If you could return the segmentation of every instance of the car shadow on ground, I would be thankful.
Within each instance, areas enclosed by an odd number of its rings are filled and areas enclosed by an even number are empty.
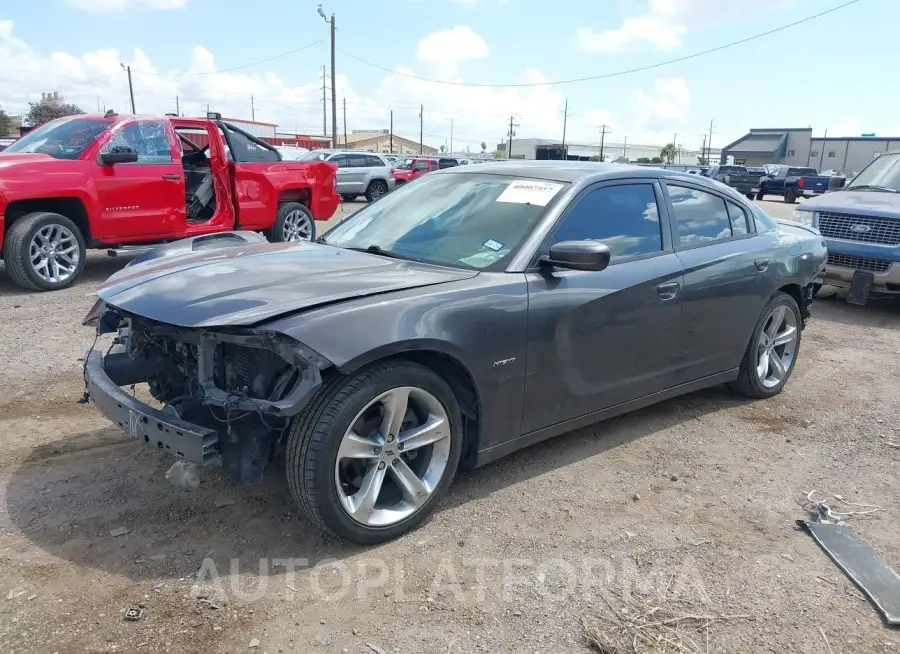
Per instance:
[[[298,514],[281,468],[272,465],[262,484],[252,487],[236,485],[220,472],[205,472],[202,487],[190,493],[176,489],[163,477],[174,460],[137,442],[124,439],[117,429],[105,428],[65,437],[34,449],[11,474],[6,489],[6,507],[10,520],[30,542],[55,558],[135,579],[181,579],[194,573],[206,557],[212,557],[220,570],[226,570],[232,558],[254,566],[261,559],[306,558],[312,563],[326,559],[340,560],[368,550],[323,534]],[[603,465],[603,453],[631,441],[726,408],[747,403],[721,386],[684,396],[541,443],[459,477],[436,513],[451,511],[502,489],[596,456],[598,467]],[[414,543],[423,537],[420,529],[401,538]],[[110,534],[125,529],[128,533],[118,536]],[[369,548],[375,557],[379,548]]]
[[[846,302],[846,291],[824,285],[817,295],[811,307],[813,325],[819,319],[856,327],[862,326],[900,330],[900,301],[896,298],[870,298],[865,306],[852,305]]]

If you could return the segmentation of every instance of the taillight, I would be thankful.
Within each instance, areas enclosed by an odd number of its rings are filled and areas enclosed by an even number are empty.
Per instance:
[[[798,189],[799,188],[803,188],[805,183],[803,178],[799,178],[797,182]]]

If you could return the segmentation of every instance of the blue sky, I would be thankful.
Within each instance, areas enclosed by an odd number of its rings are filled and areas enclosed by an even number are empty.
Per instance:
[[[598,125],[609,124],[611,142],[667,143],[675,132],[686,147],[697,147],[712,118],[715,122],[713,144],[722,145],[754,127],[812,126],[817,134],[853,136],[869,132],[900,137],[900,89],[887,81],[885,61],[873,44],[890,38],[900,16],[900,4],[886,0],[862,0],[832,14],[764,38],[692,60],[602,80],[551,86],[500,88],[436,84],[393,74],[337,53],[338,100],[347,99],[348,129],[386,128],[393,109],[396,133],[418,138],[418,104],[424,105],[426,142],[437,145],[449,140],[452,120],[456,149],[487,143],[490,149],[505,136],[510,114],[516,114],[517,137],[561,138],[564,101],[569,101],[568,141],[598,142]],[[90,111],[99,105],[127,111],[127,82],[118,62],[133,65],[137,110],[143,113],[174,111],[176,95],[184,112],[198,115],[207,103],[228,116],[249,118],[253,94],[257,120],[276,122],[286,131],[321,132],[321,66],[328,63],[328,28],[316,12],[317,2],[294,0],[48,0],[43,3],[7,2],[0,6],[0,106],[14,114],[45,91],[55,91]],[[760,0],[729,4],[720,0],[542,0],[328,0],[323,8],[336,14],[339,50],[391,70],[433,79],[473,84],[526,84],[606,74],[665,61],[741,39],[841,4],[846,0]],[[278,56],[312,43],[301,52]]]

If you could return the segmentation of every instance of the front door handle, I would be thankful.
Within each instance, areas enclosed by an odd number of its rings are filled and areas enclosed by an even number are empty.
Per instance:
[[[769,259],[756,259],[754,263],[757,270],[761,272],[765,272],[769,265]]]
[[[659,285],[657,288],[657,292],[660,299],[664,301],[672,300],[677,297],[680,286],[679,282],[669,282]]]
[[[182,179],[181,175],[175,174],[164,174],[163,176],[162,174],[162,179],[168,181],[179,181]]]

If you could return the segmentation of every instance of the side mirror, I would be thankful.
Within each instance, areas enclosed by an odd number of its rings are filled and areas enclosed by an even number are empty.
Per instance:
[[[558,243],[551,246],[549,254],[541,258],[541,265],[575,270],[590,271],[602,271],[609,265],[611,253],[607,245],[597,241],[584,240],[586,241],[567,241]]]
[[[134,163],[138,161],[138,155],[136,151],[131,148],[118,146],[113,148],[108,152],[100,154],[100,161],[101,165],[108,166],[127,163]]]

